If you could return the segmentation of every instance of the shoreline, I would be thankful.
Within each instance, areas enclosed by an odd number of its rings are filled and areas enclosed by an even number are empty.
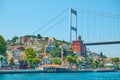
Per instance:
[[[30,73],[78,73],[91,72],[118,72],[114,70],[95,70],[97,71],[91,70],[86,70],[72,71],[48,71],[34,70],[2,70],[1,69],[0,74],[17,74]]]

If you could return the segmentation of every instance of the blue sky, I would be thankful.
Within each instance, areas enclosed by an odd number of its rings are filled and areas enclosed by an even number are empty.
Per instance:
[[[0,0],[0,34],[3,35],[6,40],[11,38],[16,35],[17,36],[21,36],[29,34],[31,34],[38,29],[43,26],[47,22],[53,18],[64,10],[69,8],[70,7],[74,8],[83,9],[101,12],[108,13],[116,14],[120,14],[120,4],[119,6],[120,0]],[[65,40],[69,41],[68,40],[69,35],[68,34],[68,19],[67,17],[64,21],[57,25],[52,29],[48,32],[44,34],[41,35],[43,36],[54,37],[58,39]],[[119,32],[117,28],[115,30],[116,33],[110,33],[110,31],[107,32],[111,34],[111,37],[106,39],[107,34],[104,35],[104,37],[93,38],[95,37],[93,36],[90,38],[89,39],[86,35],[90,33],[90,32],[83,34],[87,28],[87,27],[84,28],[84,30],[81,30],[81,27],[78,27],[78,34],[80,34],[85,42],[89,42],[101,41],[105,41],[109,38],[109,40],[120,40],[118,33]],[[120,45],[110,45],[106,46],[92,46],[88,48],[91,50],[96,52],[101,52],[101,51],[108,56],[120,56],[119,51],[120,53]],[[40,34],[42,33],[60,20],[64,17],[68,15],[68,11],[66,11],[66,12],[54,21],[48,25],[43,29],[36,33],[36,34]],[[79,11],[78,13],[78,26],[81,26],[80,21],[81,19]],[[103,27],[106,28],[103,30],[107,30],[108,28]],[[91,27],[90,31],[93,29]],[[95,33],[91,33],[91,35]],[[101,39],[101,38],[105,38],[105,39]],[[87,26],[88,25],[83,25],[85,26]],[[113,29],[114,27],[110,28]],[[102,32],[106,33],[105,31]],[[100,34],[99,32],[98,34]],[[86,23],[86,20],[85,21]]]

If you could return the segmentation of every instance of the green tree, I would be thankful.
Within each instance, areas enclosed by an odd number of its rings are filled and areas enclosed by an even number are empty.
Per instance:
[[[98,67],[101,67],[99,68],[104,67],[104,63],[102,61],[98,63]]]
[[[104,56],[102,52],[101,51],[99,56],[102,58],[107,58],[105,55]]]
[[[79,60],[77,61],[78,65],[85,63],[81,60]]]
[[[100,52],[100,56],[103,56],[103,54],[104,53]]]
[[[97,68],[98,66],[98,62],[95,60],[94,60],[91,65],[92,68]]]
[[[14,59],[12,57],[10,60],[9,66],[11,67],[15,65],[14,63]]]
[[[49,38],[48,37],[44,37],[45,41],[48,41]]]
[[[4,56],[6,56],[6,49],[7,49],[6,45],[7,45],[5,40],[0,34],[0,54]]]
[[[61,60],[58,58],[52,58],[52,60],[51,60],[53,64],[59,64],[60,65],[61,64]]]
[[[33,61],[36,56],[36,51],[35,50],[31,48],[27,48],[25,51],[25,54],[27,58],[28,64],[28,66],[32,65]]]
[[[62,44],[63,42],[60,40],[56,40],[55,38],[55,43],[57,48],[59,48]]]
[[[114,57],[116,58],[112,58],[112,61],[116,63],[119,62],[119,57]]]
[[[50,52],[51,57],[55,58],[56,57],[61,57],[61,49],[59,48],[57,48],[51,51]]]
[[[32,64],[35,68],[41,61],[38,57],[34,57],[36,58],[33,58],[32,63]]]
[[[15,40],[19,38],[16,36],[12,38],[12,42],[16,43],[15,42],[17,41]]]
[[[66,59],[70,64],[75,63],[76,65],[76,57],[74,56],[68,55],[66,58]]]
[[[77,66],[80,70],[81,69],[81,65],[85,62],[81,60],[77,60]]]
[[[72,57],[72,63],[75,63],[76,65],[76,57]]]
[[[91,63],[93,62],[93,58],[88,58],[90,57],[86,58],[86,62],[87,61]]]
[[[2,66],[2,63],[1,65],[3,59],[3,56],[0,55],[0,70]]]
[[[37,38],[40,39],[43,37],[39,34],[37,34]]]

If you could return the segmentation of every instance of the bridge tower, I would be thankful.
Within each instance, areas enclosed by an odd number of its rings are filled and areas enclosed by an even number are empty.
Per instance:
[[[69,41],[71,44],[72,38],[72,29],[75,33],[75,37],[77,41],[77,11],[71,8],[69,8]],[[73,19],[73,14],[75,18],[75,21],[73,21],[72,17]],[[74,22],[75,25],[71,24]]]

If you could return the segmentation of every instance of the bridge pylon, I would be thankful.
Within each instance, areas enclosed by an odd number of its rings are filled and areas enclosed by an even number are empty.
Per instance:
[[[77,11],[71,8],[69,8],[69,41],[71,44],[72,38],[72,29],[75,33],[75,37],[77,41]],[[75,15],[75,21],[73,21],[73,18],[72,20],[73,16],[74,15]],[[72,22],[73,23],[74,22],[75,25],[73,26]],[[73,14],[73,15],[72,15],[72,14]]]

